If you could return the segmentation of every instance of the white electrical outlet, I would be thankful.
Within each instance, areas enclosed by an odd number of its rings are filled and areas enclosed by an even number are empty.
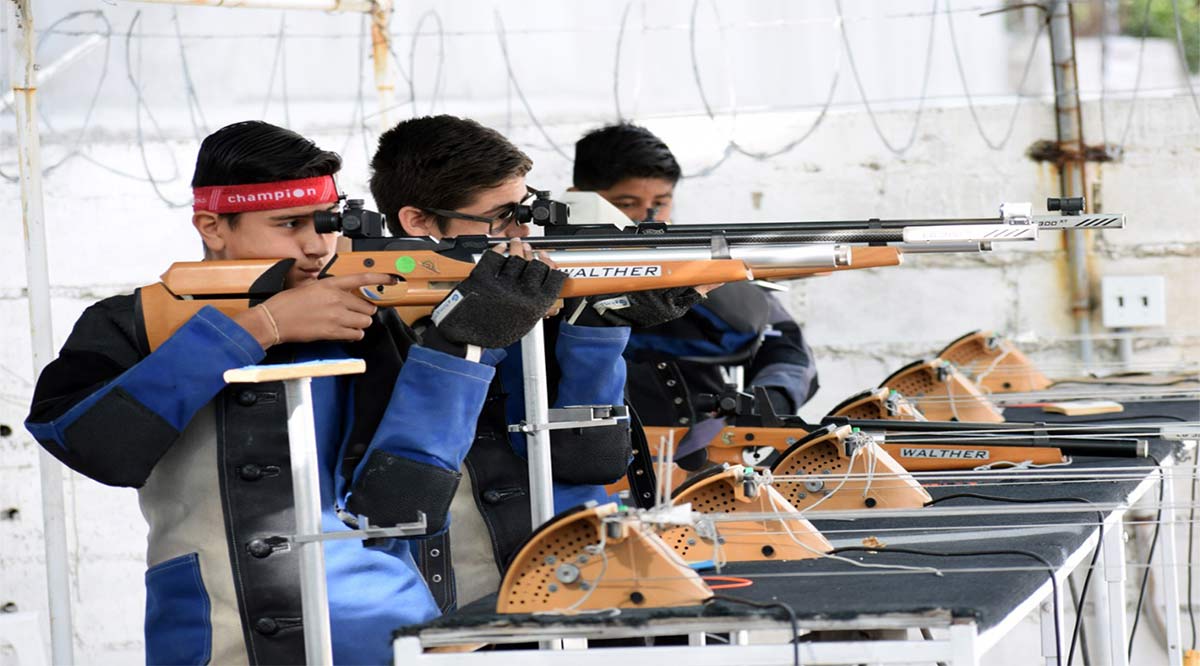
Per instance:
[[[1159,327],[1166,325],[1165,282],[1163,276],[1104,276],[1102,280],[1102,317],[1104,326],[1108,328]]]

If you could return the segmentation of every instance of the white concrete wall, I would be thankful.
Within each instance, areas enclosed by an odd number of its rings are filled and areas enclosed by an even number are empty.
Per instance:
[[[705,118],[693,81],[688,46],[689,2],[632,4],[619,68],[622,111],[663,135],[691,174],[718,160],[731,133],[749,150],[773,150],[806,130],[823,102],[837,62],[841,72],[832,110],[809,140],[784,155],[762,161],[735,155],[709,175],[687,179],[679,186],[677,219],[688,221],[990,215],[1002,201],[1041,201],[1058,190],[1053,171],[1023,156],[1032,141],[1054,137],[1046,53],[1038,52],[1011,138],[1001,151],[986,148],[964,103],[943,16],[937,19],[927,103],[912,148],[900,157],[886,150],[864,110],[831,22],[832,3],[717,3],[727,47],[723,53],[710,4],[700,3],[698,59],[709,100],[725,109],[736,99],[738,120]],[[72,150],[92,92],[105,71],[85,150],[93,162],[74,157],[46,176],[45,189],[56,348],[82,309],[99,298],[152,282],[170,261],[199,258],[199,246],[183,208],[168,207],[145,182],[95,165],[144,177],[122,35],[140,10],[141,83],[162,135],[143,114],[146,154],[166,199],[185,205],[197,141],[186,107],[171,7],[148,5],[101,5],[65,0],[37,7],[42,27],[72,10],[101,8],[117,32],[106,68],[99,49],[42,87],[47,165]],[[909,257],[903,267],[864,271],[795,283],[786,297],[816,350],[824,388],[802,413],[810,417],[972,328],[990,328],[1022,336],[1035,361],[1058,364],[1071,360],[1073,344],[1055,339],[1072,334],[1062,239],[1051,233],[1035,247],[1000,251],[986,257]],[[1139,342],[1141,358],[1168,362],[1200,360],[1196,270],[1200,261],[1200,117],[1189,98],[1158,91],[1136,102],[1112,97],[1105,104],[1108,140],[1117,142],[1130,108],[1132,121],[1124,158],[1092,172],[1105,210],[1127,212],[1130,229],[1098,234],[1093,243],[1094,274],[1160,274],[1168,276],[1168,331],[1176,335]],[[1,183],[0,280],[0,422],[13,430],[0,444],[0,605],[46,611],[36,445],[21,426],[32,388],[18,189]],[[552,140],[566,151],[583,131],[615,119],[613,64],[622,4],[500,2],[518,80]],[[106,488],[68,473],[67,504],[78,662],[89,665],[140,661],[144,529],[132,490]],[[432,100],[438,39],[422,36],[416,51],[417,109],[470,115],[505,131],[536,160],[531,183],[557,189],[569,184],[570,162],[552,149],[511,92],[497,45],[491,3],[471,2],[438,8],[446,33],[443,93]],[[359,17],[289,12],[286,17],[290,125],[347,157],[342,183],[349,193],[366,194],[365,156],[372,138],[347,132],[356,119]],[[274,50],[281,13],[183,7],[177,13],[186,43],[190,68],[209,128],[261,114]],[[893,143],[905,143],[921,86],[929,18],[871,18],[928,11],[927,2],[847,2],[845,9],[857,65],[883,131]],[[955,29],[983,128],[992,138],[1003,136],[1032,34],[1005,32],[1002,19],[980,20],[972,13],[955,13]],[[1178,68],[1168,43],[1150,43],[1144,88],[1178,87]],[[1038,643],[1027,628],[988,663],[1032,663]],[[1130,89],[1137,50],[1123,40],[1108,85]],[[0,170],[15,172],[12,114],[0,116]],[[1096,43],[1080,41],[1083,89],[1098,92]],[[433,2],[403,3],[393,28],[409,32]],[[1094,94],[1083,110],[1089,143],[1100,142],[1099,103]],[[45,38],[42,63],[62,52],[77,36]],[[265,119],[285,121],[278,79]],[[402,36],[395,49],[408,69],[409,36]],[[374,112],[368,61],[365,103]],[[1155,663],[1149,639],[1143,663]]]

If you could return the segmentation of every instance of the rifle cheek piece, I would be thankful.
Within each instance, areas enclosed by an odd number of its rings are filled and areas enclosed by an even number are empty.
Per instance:
[[[461,478],[461,473],[433,465],[422,463],[381,451],[374,451],[367,460],[354,486],[346,508],[353,515],[365,515],[373,526],[386,527],[419,520],[419,512],[424,512],[427,523],[427,535],[433,535],[445,529],[451,502]]]
[[[629,425],[624,422],[618,424],[588,428],[574,428],[551,431],[551,464],[555,481],[580,485],[599,485],[612,483],[624,476],[632,456],[632,445]]]

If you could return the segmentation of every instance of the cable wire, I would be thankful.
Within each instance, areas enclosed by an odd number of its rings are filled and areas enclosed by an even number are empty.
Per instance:
[[[1150,570],[1159,536],[1161,525],[1162,506],[1164,495],[1165,482],[1159,482],[1159,506],[1156,513],[1155,525],[1150,544],[1145,567],[1142,574],[1138,598],[1135,609],[1134,617],[1128,641],[1127,657],[1131,662],[1136,635],[1142,613],[1142,609],[1146,594]]]
[[[896,147],[883,132],[865,90],[850,44],[848,33],[844,22],[838,22],[838,27],[845,49],[849,65],[863,104],[874,129],[881,140],[890,152],[901,157],[915,142],[919,125],[925,106],[933,59],[933,51],[938,1],[933,0],[930,14],[929,37],[926,49],[926,56],[921,91],[911,130],[908,138],[902,146]],[[841,0],[834,0],[839,15],[843,14]]]

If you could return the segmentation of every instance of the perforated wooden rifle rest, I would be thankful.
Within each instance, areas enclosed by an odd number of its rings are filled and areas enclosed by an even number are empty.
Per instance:
[[[933,359],[911,363],[890,376],[880,385],[899,392],[915,403],[917,407],[929,421],[1003,422],[1004,418],[999,410],[976,385],[952,364],[940,359]]]
[[[815,506],[814,511],[883,508],[913,509],[921,507],[932,498],[901,464],[875,443],[866,444],[851,464],[851,456],[847,454],[846,442],[853,432],[850,426],[828,426],[791,446],[772,469],[776,488],[794,506],[802,510]],[[815,477],[812,481],[784,481],[777,477],[808,475]],[[865,477],[873,461],[875,477],[869,482]],[[854,475],[841,484],[848,471]]]
[[[893,389],[883,387],[875,389],[869,389],[852,396],[833,408],[827,416],[842,417],[857,420],[886,420],[927,421],[914,404],[897,391],[893,394]]]
[[[647,525],[631,521],[618,522],[619,534],[602,536],[607,528],[602,518],[618,512],[615,503],[581,509],[562,515],[538,529],[518,552],[506,572],[501,584],[497,605],[497,613],[527,613],[549,611],[581,611],[614,608],[650,608],[697,605],[712,596],[712,592],[697,573]],[[574,582],[565,582],[559,574],[564,564],[573,567],[579,572]],[[584,547],[604,543],[603,556],[590,552]]]
[[[977,383],[993,393],[1040,391],[1050,387],[1052,383],[1014,343],[989,331],[975,331],[956,339],[939,353],[938,358],[951,362]]]
[[[687,561],[717,559],[732,562],[811,559],[832,550],[832,546],[808,520],[794,517],[777,519],[715,522],[716,535],[720,541],[719,554],[710,535],[702,535],[694,526],[677,526],[662,533],[663,540]],[[745,468],[736,467],[698,478],[680,488],[671,502],[675,505],[690,503],[693,511],[704,513],[789,513],[797,510],[771,486],[757,485],[754,497],[747,496],[744,480]],[[795,538],[789,537],[788,529]]]

